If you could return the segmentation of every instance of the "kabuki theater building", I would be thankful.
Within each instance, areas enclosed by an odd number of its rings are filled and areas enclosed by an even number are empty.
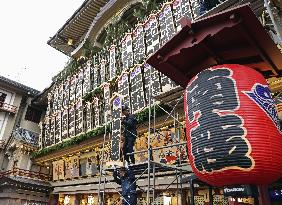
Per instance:
[[[64,69],[53,78],[53,83],[34,99],[35,103],[45,108],[45,115],[41,122],[40,149],[32,154],[34,162],[49,169],[51,188],[49,204],[71,205],[122,204],[121,187],[113,180],[113,166],[129,166],[136,179],[137,204],[180,205],[271,205],[282,204],[282,135],[281,126],[282,84],[281,21],[281,5],[280,1],[192,0],[129,0],[85,0],[81,6],[53,37],[48,41],[49,45],[69,56],[70,60]],[[127,106],[138,122],[134,150],[135,164],[126,165],[123,158],[124,128],[122,124],[122,105]]]

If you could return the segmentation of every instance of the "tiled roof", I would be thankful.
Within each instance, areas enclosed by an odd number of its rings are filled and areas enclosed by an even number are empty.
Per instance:
[[[18,139],[24,142],[33,146],[38,147],[38,142],[39,136],[38,134],[23,128],[16,128],[13,132],[13,136],[17,139]]]
[[[8,85],[19,89],[31,96],[35,96],[39,94],[41,92],[39,91],[27,86],[20,83],[12,80],[0,75],[0,83],[2,82]]]

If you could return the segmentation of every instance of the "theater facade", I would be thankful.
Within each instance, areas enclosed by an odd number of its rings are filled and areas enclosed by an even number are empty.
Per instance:
[[[212,186],[196,177],[193,172],[188,160],[188,155],[184,107],[184,86],[168,77],[173,75],[165,74],[151,64],[148,60],[153,56],[163,61],[162,54],[175,51],[165,46],[178,36],[180,41],[184,39],[181,35],[185,35],[184,25],[191,23],[204,21],[208,18],[239,6],[244,3],[235,0],[217,1],[176,0],[170,1],[160,0],[132,1],[118,0],[86,0],[48,42],[48,44],[71,58],[65,68],[53,78],[53,83],[34,99],[35,103],[46,108],[45,116],[41,123],[41,132],[39,140],[40,150],[33,154],[33,161],[39,165],[48,168],[52,179],[50,183],[53,189],[50,195],[50,204],[73,205],[108,204],[120,204],[120,188],[113,180],[112,171],[109,165],[121,163],[122,130],[121,121],[121,105],[127,105],[138,120],[138,134],[134,152],[136,163],[132,167],[137,178],[138,204],[184,205],[193,204],[199,205],[214,204],[261,204],[262,198],[270,204],[281,204],[281,184],[279,180],[269,186],[265,186],[263,191],[256,194],[228,195],[227,192],[249,189],[245,187],[228,188],[221,186]],[[268,9],[261,0],[247,1],[252,11],[263,25],[271,19],[267,13]],[[266,75],[274,98],[278,96],[282,86],[279,72],[274,75]],[[279,48],[279,26],[278,17],[273,11],[274,26],[270,33],[272,42]],[[280,9],[279,5],[271,2],[271,10]],[[212,53],[206,46],[204,52]]]

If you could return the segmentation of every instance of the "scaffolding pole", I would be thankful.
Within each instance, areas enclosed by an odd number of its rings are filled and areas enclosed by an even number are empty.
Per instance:
[[[151,121],[151,102],[152,90],[151,92],[152,85],[152,81],[151,76],[152,72],[152,68],[150,66],[150,75],[149,92],[148,96],[149,106],[149,112],[148,129],[148,146],[147,144],[148,148],[147,152],[148,154],[148,178],[147,195],[147,205],[151,204],[150,203],[150,165],[151,153],[150,148],[151,150],[150,143],[150,137]]]

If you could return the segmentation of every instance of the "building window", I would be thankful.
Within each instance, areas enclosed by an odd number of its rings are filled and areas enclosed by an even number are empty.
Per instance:
[[[5,101],[7,94],[6,94],[2,92],[0,92],[0,107],[2,107],[4,102],[5,102]]]
[[[40,121],[41,116],[42,112],[42,111],[33,107],[29,106],[28,106],[25,117],[25,120],[31,121],[35,123],[39,123]]]

